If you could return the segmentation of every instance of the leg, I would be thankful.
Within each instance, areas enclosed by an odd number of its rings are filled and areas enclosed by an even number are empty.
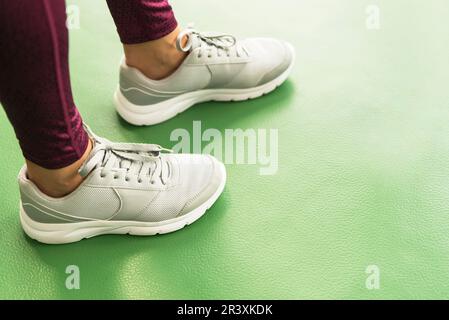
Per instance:
[[[68,55],[68,34],[65,24],[65,0],[0,0],[0,37],[2,45],[0,52],[0,100],[14,129],[24,155],[27,161],[28,175],[43,191],[52,196],[61,196],[73,190],[83,179],[75,172],[88,152],[90,142],[83,128],[82,120],[72,98],[69,76]]]
[[[0,71],[0,99],[15,130],[27,162],[20,172],[18,178],[21,199],[20,210],[20,219],[23,229],[30,237],[46,243],[66,243],[102,234],[113,233],[149,235],[176,231],[200,218],[219,196],[223,190],[226,176],[224,166],[210,156],[194,155],[194,159],[181,155],[161,155],[164,149],[157,145],[114,143],[84,131],[81,118],[73,102],[70,88],[67,52],[67,31],[65,25],[64,0],[0,0]]]
[[[157,145],[114,143],[84,131],[81,118],[73,102],[70,88],[67,52],[67,31],[65,25],[64,0],[0,0],[0,71],[0,99],[15,130],[27,162],[20,172],[18,178],[21,199],[20,210],[20,219],[23,229],[30,237],[46,243],[66,243],[105,233],[126,233],[142,235],[150,235],[175,231],[200,218],[222,192],[225,184],[225,167],[210,156],[196,155],[192,156],[160,154],[165,150]],[[67,197],[60,197],[70,193]]]
[[[118,33],[123,44],[127,64],[138,69],[148,77],[156,80],[164,78],[171,74],[182,62],[187,54],[176,50],[176,38],[180,31],[171,7],[166,0],[106,0],[116,25]]]
[[[177,26],[177,22],[175,18],[171,7],[166,0],[106,0],[116,25],[118,33],[123,44],[138,44],[159,39],[169,34],[175,30]]]

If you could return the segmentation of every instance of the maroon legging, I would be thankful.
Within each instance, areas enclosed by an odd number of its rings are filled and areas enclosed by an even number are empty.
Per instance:
[[[25,158],[45,168],[52,169],[62,168],[79,160],[87,148],[88,137],[83,128],[81,117],[73,100],[71,89],[68,61],[68,32],[66,26],[65,0],[0,0],[0,100],[15,131]],[[174,30],[177,24],[171,8],[166,0],[107,0],[110,11],[113,16],[121,41],[126,44],[145,42],[163,37]]]

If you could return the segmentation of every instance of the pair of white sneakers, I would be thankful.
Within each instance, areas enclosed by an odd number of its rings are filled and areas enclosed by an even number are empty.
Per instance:
[[[226,180],[225,166],[212,156],[172,154],[158,145],[144,144],[114,143],[96,136],[86,127],[94,148],[78,172],[86,178],[77,189],[63,198],[52,198],[40,191],[34,183],[27,178],[27,167],[23,167],[18,176],[21,196],[20,218],[24,231],[32,238],[44,243],[68,243],[103,234],[155,235],[176,231],[200,218],[222,193]],[[120,68],[120,84],[114,96],[114,100],[118,113],[128,122],[135,125],[153,125],[167,120],[197,103],[207,101],[230,101],[252,99],[272,91],[286,80],[290,73],[294,60],[294,49],[290,44],[273,39],[255,38],[237,41],[233,36],[222,34],[203,34],[189,27],[180,33],[177,43],[178,49],[189,53],[180,66],[171,76],[161,80],[150,80],[137,69],[127,66],[123,59]],[[182,46],[183,37],[188,39],[186,44]]]

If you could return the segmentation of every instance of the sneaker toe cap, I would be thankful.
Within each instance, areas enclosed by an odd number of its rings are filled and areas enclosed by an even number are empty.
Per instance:
[[[294,47],[290,43],[273,39],[264,39],[260,41],[266,42],[265,49],[270,52],[266,53],[274,63],[274,67],[272,67],[266,71],[266,72],[257,85],[262,85],[272,81],[280,76],[284,73],[291,67],[294,62],[295,54]]]
[[[199,187],[197,186],[193,196],[186,202],[184,206],[179,215],[183,215],[187,214],[204,205],[205,206],[204,210],[209,208],[215,201],[221,193],[224,187],[226,179],[226,173],[225,166],[219,161],[215,158],[211,156],[201,156],[204,157],[203,161],[210,163],[204,167],[206,167],[205,171],[208,171],[202,173],[204,181]],[[207,176],[206,180],[203,176]]]

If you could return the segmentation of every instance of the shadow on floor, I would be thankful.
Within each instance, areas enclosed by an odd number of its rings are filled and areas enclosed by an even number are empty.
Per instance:
[[[50,267],[57,280],[49,286],[52,290],[57,292],[58,297],[70,299],[91,298],[125,298],[130,297],[155,298],[157,293],[154,282],[172,281],[173,274],[184,273],[186,266],[179,264],[178,258],[183,256],[192,251],[204,254],[211,243],[215,242],[222,223],[226,216],[228,199],[225,192],[201,219],[179,231],[169,234],[148,237],[124,235],[105,235],[83,240],[76,243],[60,245],[46,245],[29,238],[23,232],[23,238],[35,253],[42,263]],[[75,265],[80,268],[81,290],[68,290],[65,286],[65,282],[68,276],[65,272],[67,265]],[[196,280],[186,274],[185,283]]]
[[[276,114],[287,108],[292,106],[292,101],[295,95],[295,85],[292,80],[288,80],[274,91],[262,97],[251,100],[236,102],[207,102],[196,105],[166,122],[157,125],[144,127],[140,127],[129,124],[117,114],[117,120],[126,133],[126,137],[130,141],[148,142],[161,144],[167,146],[171,145],[169,138],[171,132],[177,128],[184,128],[191,130],[193,121],[202,121],[203,127],[211,128],[215,128],[221,131],[227,128],[250,127],[261,127],[257,123],[270,119]]]

